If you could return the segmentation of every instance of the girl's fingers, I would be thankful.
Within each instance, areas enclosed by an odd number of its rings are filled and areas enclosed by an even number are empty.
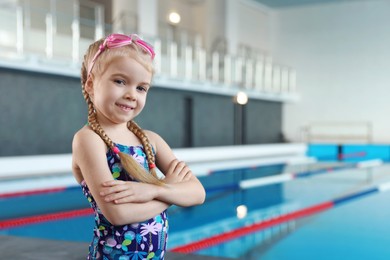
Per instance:
[[[183,162],[181,161],[177,163],[175,169],[175,171],[173,171],[177,174],[175,175],[180,175],[185,167],[186,167],[186,164]]]
[[[170,164],[167,172],[166,175],[171,175],[174,171],[177,165],[178,161],[176,158],[175,160],[173,160]]]
[[[106,187],[110,186],[114,186],[124,184],[124,181],[118,180],[111,180],[109,181],[103,182],[102,185]]]
[[[181,161],[175,160],[175,163],[170,166],[173,166],[171,171],[171,168],[169,171],[169,175],[178,176],[182,175],[181,174],[181,173],[186,166],[185,163]]]
[[[191,177],[191,172],[189,168],[186,164],[186,163],[182,161],[179,161],[176,159],[171,162],[168,170],[165,175],[169,178],[167,180],[171,181],[174,183],[189,180]]]
[[[181,179],[186,181],[190,179],[192,175],[192,173],[189,167],[184,163],[183,162],[184,167],[180,169],[180,171],[178,175],[179,175]]]
[[[191,179],[192,177],[192,172],[189,170],[186,174],[184,178],[185,181],[187,181]]]
[[[123,191],[127,189],[128,189],[124,181],[123,183],[112,186],[110,184],[107,188],[103,188],[100,193],[101,196],[105,196],[109,194],[116,193]]]
[[[114,200],[115,205],[116,204],[120,204],[132,202],[132,200],[130,198],[126,197],[127,198],[123,198]]]
[[[108,195],[104,197],[104,200],[107,202],[112,202],[112,201],[116,202],[118,200],[126,200],[126,202],[130,202],[131,201],[130,196],[131,198],[131,194],[128,190],[124,190],[124,191]]]

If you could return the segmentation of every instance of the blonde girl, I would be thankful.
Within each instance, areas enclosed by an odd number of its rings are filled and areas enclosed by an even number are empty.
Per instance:
[[[88,123],[75,134],[73,142],[73,172],[76,179],[81,185],[84,193],[95,213],[95,225],[87,259],[164,259],[168,230],[168,219],[166,210],[170,205],[189,206],[203,203],[205,198],[204,188],[185,163],[177,160],[168,144],[156,133],[141,129],[133,120],[143,109],[151,84],[153,73],[152,63],[155,54],[151,46],[136,35],[113,34],[90,45],[84,57],[81,72],[82,93],[88,106]],[[166,176],[162,180],[156,176],[156,167]]]

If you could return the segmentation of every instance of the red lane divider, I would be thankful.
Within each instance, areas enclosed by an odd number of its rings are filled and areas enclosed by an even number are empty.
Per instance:
[[[355,152],[340,154],[338,156],[339,160],[346,159],[354,158],[358,158],[366,156],[367,154],[367,153],[363,151],[361,152]]]
[[[90,215],[94,213],[92,209],[90,208],[85,208],[87,209],[82,209],[69,211],[52,213],[48,214],[34,216],[18,218],[7,220],[0,221],[0,230],[27,225],[45,222],[72,218]]]
[[[66,190],[68,188],[64,187],[60,187],[58,188],[54,188],[40,189],[27,191],[13,192],[6,193],[0,194],[0,198],[11,198],[25,196],[42,194],[58,192],[62,192]]]
[[[206,248],[225,242],[231,240],[235,239],[239,237],[265,229],[291,220],[300,218],[314,214],[332,208],[335,204],[332,202],[326,202],[320,204],[290,213],[283,215],[279,217],[257,223],[241,228],[220,234],[204,239],[198,241],[190,244],[184,245],[169,250],[173,252],[186,253],[190,253]]]

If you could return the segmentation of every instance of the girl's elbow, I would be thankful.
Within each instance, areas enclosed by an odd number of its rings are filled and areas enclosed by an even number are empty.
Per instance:
[[[172,203],[174,204],[181,207],[191,207],[203,204],[205,202],[206,194],[204,189],[202,187],[202,189],[196,192],[193,192],[191,196],[184,200],[178,201],[176,203]]]
[[[189,206],[191,206],[200,205],[204,203],[206,198],[206,193],[203,187],[202,188],[198,193],[198,194],[195,198],[195,200],[194,200],[192,205]]]
[[[202,191],[201,191],[198,205],[200,205],[204,203],[206,198],[206,192],[204,188],[202,186]]]
[[[204,203],[206,198],[206,193],[205,189],[202,184],[198,181],[198,186],[196,191],[195,202],[194,200],[194,205],[200,205]]]
[[[206,199],[206,191],[203,185],[200,182],[199,192],[200,198],[199,205],[204,203]]]

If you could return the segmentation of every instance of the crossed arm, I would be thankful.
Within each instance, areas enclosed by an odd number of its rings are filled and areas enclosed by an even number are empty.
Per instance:
[[[203,187],[199,181],[192,173],[185,163],[178,161],[170,148],[161,137],[156,134],[151,132],[147,132],[148,136],[156,150],[156,165],[165,175],[165,185],[161,186],[136,182],[127,182],[114,180],[108,167],[105,156],[106,146],[97,135],[86,130],[86,131],[76,134],[73,144],[74,165],[73,166],[75,172],[80,171],[99,207],[106,218],[114,225],[120,225],[144,221],[160,213],[172,204],[183,206],[190,206],[203,203],[205,198],[205,192]]]

